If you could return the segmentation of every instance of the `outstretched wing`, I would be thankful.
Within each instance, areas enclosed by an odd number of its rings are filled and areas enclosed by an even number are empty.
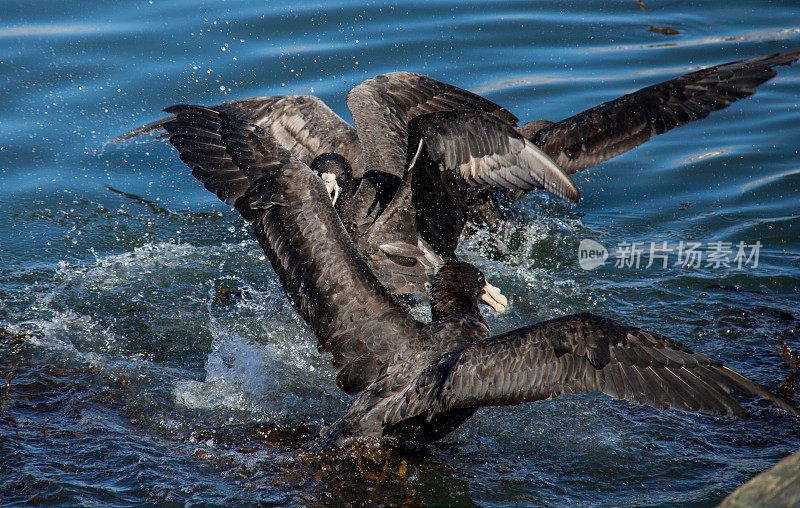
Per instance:
[[[800,58],[800,49],[705,68],[640,90],[595,107],[556,123],[538,120],[524,125],[518,130],[551,157],[562,169],[571,174],[594,166],[644,143],[652,137],[692,121],[704,118],[714,111],[726,108],[736,101],[752,95],[758,86],[776,75],[775,66],[790,65]]]
[[[405,174],[390,203],[371,225],[364,237],[367,247],[365,251],[370,264],[382,280],[398,291],[424,295],[428,292],[425,284],[431,280],[437,268],[453,257],[464,225],[470,192],[491,187],[526,191],[535,188],[545,188],[558,195],[574,201],[579,199],[578,191],[568,176],[534,145],[516,132],[510,125],[499,120],[491,114],[477,111],[446,111],[420,114],[409,122]]]
[[[235,100],[210,107],[216,110],[225,109],[244,121],[261,127],[268,132],[285,148],[307,165],[317,156],[323,153],[335,152],[345,157],[350,163],[356,177],[360,177],[363,172],[360,144],[356,130],[335,113],[319,98],[309,95],[290,95],[286,96],[257,97]],[[128,132],[111,141],[117,142],[146,134],[160,132],[168,121],[172,121],[176,117],[172,116],[151,123]]]
[[[517,132],[511,125],[496,119],[493,115],[472,111],[450,111],[425,114],[414,118],[409,124],[409,166],[414,164],[418,149],[426,150],[432,162],[438,165],[441,171],[452,171],[469,185],[527,191],[537,188],[544,189],[563,199],[577,202],[580,198],[578,190],[568,175],[544,152]]]
[[[418,115],[435,111],[474,110],[486,112],[513,126],[517,124],[517,118],[499,105],[468,91],[419,74],[407,72],[396,72],[370,78],[357,86],[347,95],[347,103],[353,117],[363,150],[365,169],[383,171],[402,177],[404,173],[408,140],[408,123]]]
[[[411,417],[454,409],[530,402],[580,392],[601,392],[616,398],[663,408],[672,408],[716,414],[744,416],[746,412],[731,395],[731,391],[765,398],[777,406],[796,415],[800,412],[753,381],[674,340],[591,314],[580,314],[553,320],[487,339],[465,349],[445,354],[428,368],[387,416],[386,423],[391,425]]]
[[[411,183],[416,225],[420,235],[441,257],[448,258],[453,254],[466,219],[468,192],[491,187],[522,191],[543,188],[562,198],[575,202],[579,200],[579,192],[569,177],[542,151],[515,131],[513,127],[490,114],[473,111],[448,111],[421,115],[410,121],[407,165],[413,176]]]
[[[193,169],[193,175],[221,199],[235,207],[251,225],[258,240],[301,316],[318,338],[320,351],[333,353],[340,386],[349,393],[359,392],[374,380],[384,362],[403,350],[416,333],[417,323],[400,304],[395,301],[378,281],[354,246],[342,224],[319,177],[262,128],[237,118],[235,109],[188,106],[173,106],[164,110],[175,117],[163,125],[184,162]]]

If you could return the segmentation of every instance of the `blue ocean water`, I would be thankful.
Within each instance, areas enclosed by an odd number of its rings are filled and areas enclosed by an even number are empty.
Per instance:
[[[800,446],[797,420],[756,401],[748,401],[751,419],[735,420],[634,406],[598,395],[584,395],[510,408],[486,408],[447,440],[418,455],[391,450],[370,463],[309,454],[297,449],[348,405],[350,399],[337,390],[329,360],[317,353],[314,338],[295,315],[265,257],[240,218],[195,181],[168,142],[147,139],[109,145],[116,135],[158,118],[163,107],[177,103],[209,104],[256,95],[315,93],[348,121],[345,94],[362,80],[387,71],[412,70],[473,90],[508,108],[523,120],[563,118],[633,90],[708,65],[800,47],[800,10],[795,2],[600,2],[304,2],[287,3],[152,1],[0,2],[0,239],[0,503],[81,505],[180,504],[445,504],[583,506],[713,505],[740,484]],[[574,207],[535,193],[518,204],[518,220],[496,236],[478,231],[465,238],[459,254],[478,264],[512,301],[509,313],[488,316],[495,332],[586,309],[668,335],[718,359],[774,390],[788,374],[772,345],[777,338],[797,349],[800,294],[800,66],[794,66],[725,111],[658,137],[635,150],[574,177],[584,199]],[[625,242],[761,244],[757,266],[680,268],[606,266],[586,272],[577,263],[578,244],[589,237],[611,250]]]

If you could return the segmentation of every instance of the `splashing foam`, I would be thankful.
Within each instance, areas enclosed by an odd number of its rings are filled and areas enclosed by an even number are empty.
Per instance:
[[[268,279],[267,289],[257,289],[238,276],[237,264],[251,265],[254,261],[249,242],[246,249],[240,244],[205,247],[168,243],[146,244],[132,251],[99,258],[92,262],[69,263],[61,261],[48,267],[36,267],[38,279],[44,274],[52,283],[27,295],[17,311],[4,306],[1,326],[13,333],[32,335],[29,343],[66,356],[71,361],[85,362],[107,375],[149,378],[163,386],[165,372],[176,381],[175,399],[187,407],[221,407],[273,413],[275,398],[286,399],[281,393],[293,382],[292,391],[299,390],[298,400],[320,394],[308,385],[329,385],[330,369],[320,369],[327,362],[317,354],[313,337],[299,325],[277,283]],[[185,381],[198,375],[189,367],[176,367],[154,364],[154,351],[138,353],[137,341],[150,349],[154,340],[166,345],[165,349],[202,348],[204,341],[196,335],[210,330],[213,340],[205,367],[205,382]],[[234,306],[215,308],[212,302],[213,285],[223,279],[241,290],[242,300]],[[243,337],[253,337],[261,343],[250,342]],[[223,262],[227,274],[219,275]],[[298,376],[306,382],[293,381]]]
[[[189,380],[176,383],[173,394],[177,403],[190,408],[222,408],[243,410],[261,413],[269,413],[268,396],[281,391],[280,366],[274,348],[255,345],[217,325],[212,327],[215,338],[205,365],[206,375],[204,382]]]

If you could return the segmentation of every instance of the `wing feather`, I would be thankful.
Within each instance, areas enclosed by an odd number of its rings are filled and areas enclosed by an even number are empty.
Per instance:
[[[268,132],[282,145],[308,166],[318,154],[335,152],[345,157],[350,163],[356,178],[361,177],[363,170],[359,140],[356,130],[335,113],[320,98],[310,95],[286,95],[288,96],[255,97],[236,100],[212,106],[216,110],[223,109],[235,114],[244,121],[260,126]],[[172,116],[148,124],[123,134],[111,141],[117,142],[147,134],[161,132],[165,124],[176,118]],[[167,133],[162,133],[157,137],[165,137]]]
[[[664,408],[676,408],[722,415],[745,416],[746,412],[734,398],[731,392],[760,397],[793,414],[800,415],[798,410],[749,379],[702,354],[668,338],[591,314],[579,314],[549,321],[487,339],[459,351],[448,353],[432,363],[400,399],[404,406],[403,419],[427,413],[429,418],[438,412],[482,406],[518,404],[579,392],[599,392],[635,403]],[[400,413],[389,411],[387,424],[394,425]]]
[[[405,169],[408,141],[408,123],[417,116],[435,111],[472,110],[485,112],[511,125],[517,125],[517,118],[502,107],[474,93],[419,74],[408,72],[395,72],[373,77],[356,86],[347,96],[347,102],[360,138],[363,150],[365,169],[383,171],[402,177]]]
[[[516,132],[510,125],[486,113],[475,111],[447,111],[421,114],[410,121],[405,176],[397,195],[409,198],[412,206],[398,201],[395,212],[402,216],[404,222],[416,224],[414,232],[442,259],[453,258],[467,216],[469,193],[490,187],[514,190],[530,190],[536,188],[545,188],[559,196],[575,201],[579,200],[579,192],[569,177],[535,146]]]
[[[165,109],[175,117],[163,125],[181,156],[208,189],[236,208],[251,225],[258,240],[301,316],[318,338],[320,351],[333,353],[340,386],[349,393],[361,391],[375,379],[383,364],[402,351],[416,335],[417,323],[400,304],[395,301],[378,281],[354,246],[333,207],[322,182],[308,167],[262,128],[238,118],[235,110],[207,108],[196,106],[175,106]],[[213,158],[197,157],[197,150],[213,152]]]
[[[640,90],[597,106],[556,123],[538,120],[524,125],[518,130],[552,158],[558,166],[570,174],[592,167],[640,145],[655,136],[692,121],[707,117],[712,112],[726,108],[738,100],[752,95],[758,86],[776,75],[775,66],[792,64],[800,58],[800,49],[705,68]]]
[[[449,111],[429,113],[417,116],[410,122],[408,145],[416,147],[420,138],[424,139],[424,145],[431,160],[442,171],[453,171],[469,185],[527,191],[537,188],[544,189],[564,199],[577,202],[580,197],[578,190],[567,174],[563,171],[540,149],[521,135],[510,125],[489,114],[473,111]]]

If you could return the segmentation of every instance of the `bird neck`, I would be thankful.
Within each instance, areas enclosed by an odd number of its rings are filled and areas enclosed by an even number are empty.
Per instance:
[[[438,321],[454,318],[458,319],[463,318],[471,318],[476,320],[485,325],[485,321],[477,304],[463,297],[450,295],[446,295],[445,297],[441,298],[432,299],[431,303],[432,319]]]
[[[357,229],[356,224],[356,209],[353,190],[353,183],[352,179],[346,179],[341,189],[339,197],[334,207],[352,239]]]

